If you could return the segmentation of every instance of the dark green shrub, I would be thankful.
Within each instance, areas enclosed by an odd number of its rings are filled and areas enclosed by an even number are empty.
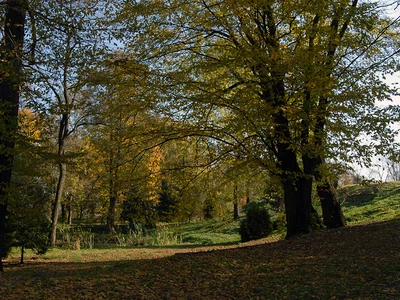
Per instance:
[[[268,236],[272,231],[272,225],[269,213],[266,207],[262,205],[258,205],[255,203],[248,207],[246,215],[246,218],[241,221],[239,231],[241,238],[242,242],[246,242],[252,240],[259,239]]]
[[[121,219],[129,222],[130,229],[137,233],[144,228],[155,228],[157,221],[156,205],[154,201],[147,199],[141,195],[139,189],[133,188],[129,193],[127,198],[122,204],[122,211],[120,215]],[[139,227],[137,226],[139,223]]]
[[[10,194],[8,209],[8,216],[6,226],[9,242],[8,246],[12,246],[21,247],[21,263],[24,263],[24,253],[25,249],[32,249],[38,254],[43,254],[49,249],[49,234],[50,222],[46,214],[46,206],[50,199],[50,194],[46,192],[41,184],[33,181],[24,184],[14,179],[12,192]]]
[[[214,199],[210,198],[207,198],[204,203],[203,214],[205,220],[210,220],[216,217],[217,215],[217,211]]]
[[[159,221],[166,222],[172,222],[174,218],[176,200],[177,188],[171,185],[168,180],[163,179],[162,181],[161,188],[161,192],[159,196],[159,201],[155,208],[159,218]]]

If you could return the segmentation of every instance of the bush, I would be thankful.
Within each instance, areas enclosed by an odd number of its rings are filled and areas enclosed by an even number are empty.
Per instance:
[[[157,215],[154,201],[147,199],[141,195],[139,189],[133,188],[129,193],[127,198],[122,204],[122,211],[120,215],[121,219],[125,221],[128,221],[131,227],[130,229],[138,233],[140,228],[138,229],[136,225],[140,223],[140,227],[151,228],[155,228],[157,221]]]
[[[15,178],[12,184],[12,189],[10,189],[10,196],[8,206],[8,214],[6,226],[7,240],[3,242],[3,246],[10,247],[12,246],[21,247],[21,264],[24,263],[24,253],[25,249],[32,249],[38,254],[43,254],[49,249],[49,234],[50,222],[46,214],[46,206],[50,198],[50,194],[46,192],[40,182],[30,181],[27,178],[25,182],[20,178]],[[2,255],[7,254],[2,252]]]
[[[287,224],[286,220],[286,216],[285,212],[281,212],[277,217],[277,218],[273,223],[273,229],[277,231],[278,233],[282,233],[286,232]]]
[[[262,205],[258,205],[255,203],[248,207],[246,215],[246,218],[241,221],[240,225],[239,234],[240,232],[242,242],[246,242],[252,240],[260,239],[260,238],[268,236],[272,231],[272,225],[271,221],[270,216],[266,207]]]

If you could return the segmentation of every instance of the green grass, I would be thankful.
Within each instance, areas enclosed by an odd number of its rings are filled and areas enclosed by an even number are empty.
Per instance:
[[[152,236],[156,240],[168,239],[172,236],[179,237],[179,244],[163,246],[153,241],[154,245],[103,249],[68,250],[55,248],[40,257],[27,250],[25,266],[18,265],[19,253],[16,249],[5,263],[5,272],[0,278],[0,299],[200,299],[400,299],[400,282],[398,276],[400,269],[400,182],[392,183],[371,184],[367,186],[349,186],[342,189],[343,209],[350,226],[334,230],[322,230],[288,240],[279,240],[278,236],[248,243],[239,243],[240,238],[237,229],[240,223],[228,217],[217,220],[162,226],[158,236]]]
[[[387,183],[375,183],[364,186],[360,185],[354,185],[345,187],[340,190],[340,199],[342,203],[344,214],[349,224],[355,224],[377,222],[400,218],[400,182],[389,182]]]
[[[119,234],[113,235],[101,234],[97,234],[96,242],[94,248],[108,248],[121,247],[144,246],[148,247],[179,246],[194,246],[213,245],[232,244],[240,242],[240,236],[238,232],[239,222],[232,219],[232,217],[226,217],[213,220],[193,222],[189,223],[160,224],[154,229],[146,230],[142,233],[134,234]]]
[[[155,229],[148,230],[144,233],[134,234],[121,234],[114,235],[100,234],[98,226],[94,228],[95,240],[94,248],[101,249],[135,247],[169,247],[218,245],[235,244],[240,243],[239,226],[241,221],[235,221],[230,215],[213,220],[185,223],[161,224]],[[369,222],[376,222],[400,218],[400,182],[391,182],[389,183],[371,183],[367,185],[353,185],[344,187],[339,190],[339,199],[342,203],[343,211],[349,225],[359,224]],[[275,235],[283,238],[284,232],[274,232]],[[321,216],[321,209],[317,200],[315,205]],[[271,214],[273,220],[277,218],[278,214],[272,211]],[[81,227],[85,230],[90,230],[89,226],[87,229]]]
[[[234,221],[231,217],[227,217],[216,220],[213,220],[193,223],[189,223],[181,225],[179,230],[181,231],[182,237],[182,242],[186,244],[199,245],[216,245],[238,243],[240,242],[240,236],[238,231],[239,225],[239,221]]]

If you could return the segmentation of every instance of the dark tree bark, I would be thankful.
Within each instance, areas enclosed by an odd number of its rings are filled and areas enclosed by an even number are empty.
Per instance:
[[[238,220],[240,216],[239,211],[239,207],[238,203],[234,203],[234,211],[233,216],[234,220]]]
[[[280,159],[282,167],[281,167],[287,175],[283,176],[282,178],[284,194],[284,199],[286,211],[287,230],[286,239],[299,234],[309,233],[311,231],[312,223],[311,221],[313,209],[311,199],[311,193],[312,179],[305,179],[303,173],[299,167],[294,152],[290,155]]]
[[[61,206],[61,202],[65,185],[66,178],[67,168],[66,162],[64,161],[65,147],[65,141],[69,134],[68,132],[68,128],[69,114],[63,114],[60,122],[58,138],[58,155],[59,163],[58,161],[59,174],[58,183],[57,183],[55,199],[52,206],[52,218],[50,234],[50,245],[54,247],[56,243],[57,231],[57,227],[60,210]]]
[[[346,226],[346,220],[342,211],[341,206],[337,198],[337,195],[335,189],[330,182],[323,178],[322,174],[317,170],[315,174],[316,179],[317,183],[317,193],[319,197],[322,209],[323,215],[323,221],[325,226],[330,229],[343,227]],[[322,164],[324,160],[320,159],[320,164]]]
[[[346,221],[341,209],[340,204],[337,199],[336,194],[330,182],[324,179],[316,167],[315,177],[318,182],[317,187],[317,191],[322,207],[324,224],[329,228],[338,228],[346,225]],[[326,54],[324,65],[326,73],[320,75],[330,79],[335,67],[335,54],[340,42],[348,29],[349,24],[352,17],[358,4],[358,0],[352,0],[348,14],[343,14],[343,11],[337,11],[331,20],[330,29],[330,34],[328,42],[328,50]],[[318,105],[319,111],[315,129],[318,140],[317,146],[323,146],[324,142],[322,137],[325,130],[326,119],[329,103],[329,99],[325,96],[320,96]],[[317,167],[325,163],[321,153],[316,155]],[[340,22],[343,18],[343,25],[339,26]]]
[[[25,251],[25,247],[24,243],[21,247],[21,251],[20,264],[24,264],[24,257]]]
[[[5,253],[4,243],[5,237],[5,229],[7,212],[8,194],[8,189],[11,180],[13,160],[14,141],[18,123],[19,95],[19,90],[22,79],[22,63],[21,65],[24,36],[25,17],[27,9],[27,1],[23,0],[10,0],[5,3],[5,14],[4,35],[0,45],[0,107],[2,114],[0,121],[0,271],[3,272],[2,258]]]
[[[236,182],[234,185],[233,197],[234,199],[234,205],[233,216],[234,220],[238,220],[240,216],[239,213],[239,205],[238,192],[238,188]]]
[[[265,21],[267,26],[263,29],[268,37],[267,43],[268,51],[272,59],[267,66],[260,64],[253,70],[260,80],[260,85],[262,89],[261,96],[268,107],[272,107],[272,115],[274,123],[272,131],[270,150],[274,153],[277,159],[277,169],[276,174],[280,179],[283,186],[287,225],[287,232],[286,239],[295,235],[305,233],[309,233],[311,229],[311,215],[313,210],[311,201],[313,176],[308,176],[301,168],[299,164],[297,154],[292,146],[293,137],[290,128],[290,123],[285,112],[285,107],[287,106],[285,84],[285,80],[286,72],[280,61],[280,49],[279,38],[277,34],[277,23],[274,17],[274,7],[268,3],[265,7]]]
[[[65,223],[66,217],[66,211],[67,207],[66,209],[66,204],[61,204],[61,222],[64,223]]]
[[[328,182],[323,184],[317,184],[317,192],[320,199],[322,209],[323,213],[323,221],[325,226],[330,229],[343,227],[346,226],[346,221],[341,209],[340,203],[337,199],[336,194],[332,187]]]
[[[117,197],[115,196],[110,196],[109,203],[109,209],[107,217],[107,222],[106,229],[107,227],[107,232],[112,234],[115,233],[115,213],[116,209]]]
[[[118,168],[115,161],[114,152],[112,148],[110,151],[109,169],[110,167],[109,174],[110,178],[109,179],[109,208],[107,217],[107,221],[106,228],[108,233],[115,234],[115,226],[116,208],[118,197],[117,183],[118,177]],[[118,149],[116,156],[119,157],[119,151]],[[113,134],[111,134],[111,138],[113,138]]]
[[[273,116],[275,122],[274,131],[274,139],[276,140],[275,151],[278,162],[278,175],[281,179],[283,185],[285,208],[286,208],[287,230],[286,239],[298,234],[309,233],[311,230],[311,214],[313,210],[311,198],[313,177],[307,175],[308,170],[303,171],[300,167],[296,153],[292,150],[291,145],[292,138],[290,130],[289,121],[285,115],[284,110],[285,104],[285,100],[284,74],[280,74],[278,71],[273,74],[272,85],[270,82],[270,90],[266,89],[262,96],[267,100],[272,99],[276,112]]]

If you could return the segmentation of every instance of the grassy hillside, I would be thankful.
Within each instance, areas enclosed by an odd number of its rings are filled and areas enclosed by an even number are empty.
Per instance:
[[[400,218],[400,182],[390,182],[388,183],[371,183],[367,185],[353,185],[344,187],[339,189],[339,200],[341,201],[343,210],[349,225],[377,222]],[[177,231],[180,237],[179,241],[184,244],[205,245],[232,243],[240,243],[240,237],[238,233],[239,222],[235,221],[228,217],[224,219],[184,224],[179,225]],[[281,232],[274,232],[274,238],[283,238],[284,234]]]
[[[347,186],[341,189],[340,190],[340,199],[342,203],[343,211],[349,224],[370,223],[400,218],[400,182],[390,182],[386,183],[377,183],[366,185],[359,185]]]

